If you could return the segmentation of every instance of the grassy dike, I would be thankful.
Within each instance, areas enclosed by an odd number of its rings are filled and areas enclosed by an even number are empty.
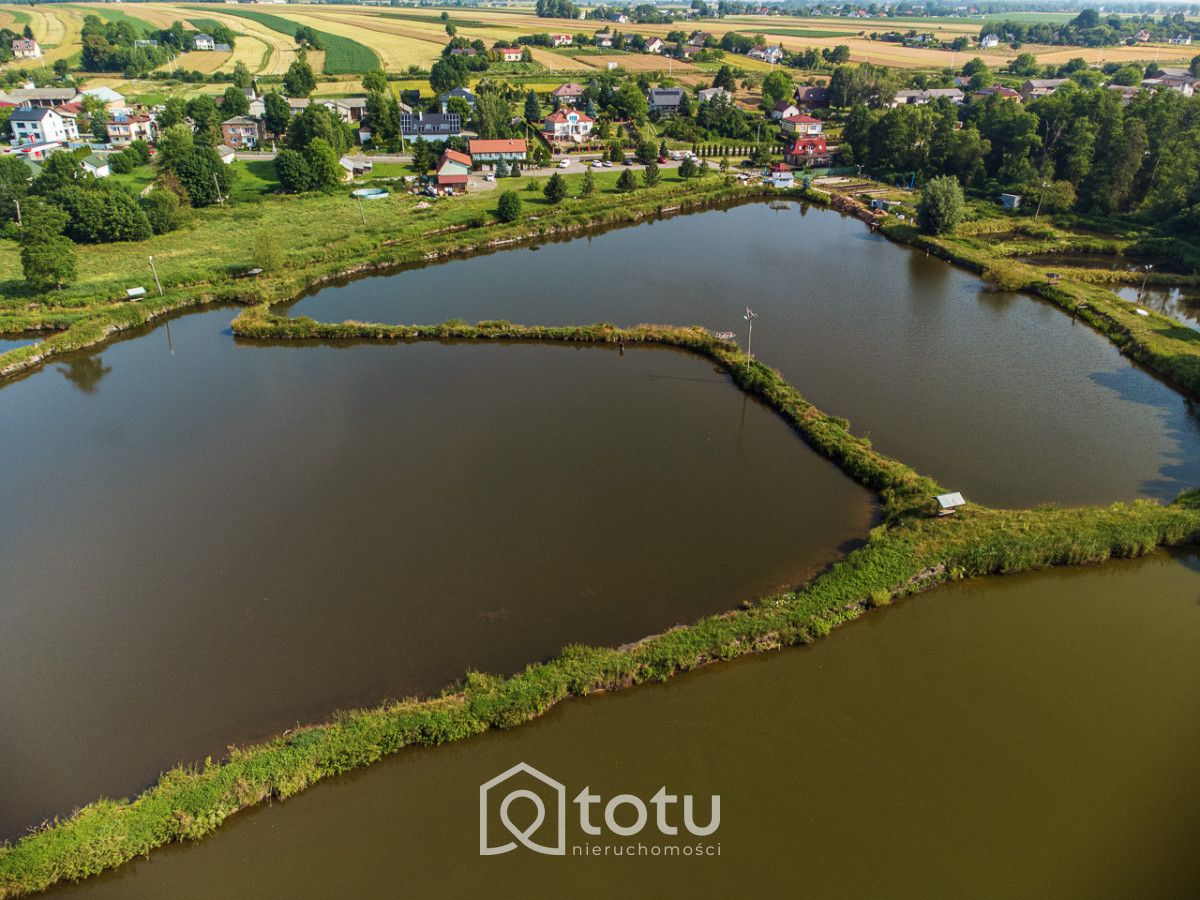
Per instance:
[[[102,800],[0,851],[0,897],[16,897],[62,880],[85,878],[176,840],[201,838],[238,811],[267,800],[283,800],[328,777],[366,766],[406,747],[434,745],[529,721],[567,698],[664,679],[710,662],[812,641],[872,608],[953,579],[1136,556],[1160,546],[1200,541],[1200,490],[1188,492],[1168,507],[1149,502],[1076,509],[995,510],[971,504],[949,519],[932,517],[932,495],[939,487],[904,464],[877,453],[866,439],[852,435],[847,422],[817,410],[775,371],[700,328],[650,326],[622,329],[606,324],[574,327],[517,326],[507,322],[449,323],[433,326],[395,326],[349,322],[332,324],[274,315],[265,304],[243,311],[233,322],[234,333],[243,339],[298,342],[356,340],[407,342],[424,340],[560,342],[673,346],[701,355],[722,367],[741,388],[771,406],[815,449],[883,497],[885,517],[866,543],[807,586],[618,648],[574,646],[509,678],[473,673],[435,699],[406,701],[341,714],[331,721],[232,752],[227,760],[171,770],[133,802]]]

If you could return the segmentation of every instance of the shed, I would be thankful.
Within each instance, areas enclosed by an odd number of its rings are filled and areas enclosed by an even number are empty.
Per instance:
[[[1002,206],[1009,211],[1014,211],[1019,209],[1021,201],[1021,195],[1006,193],[1001,193],[999,199]]]

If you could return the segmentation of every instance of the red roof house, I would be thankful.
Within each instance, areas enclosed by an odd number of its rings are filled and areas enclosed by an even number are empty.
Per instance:
[[[813,136],[798,137],[785,154],[785,161],[794,166],[803,166],[826,162],[831,159],[824,136],[817,135]]]

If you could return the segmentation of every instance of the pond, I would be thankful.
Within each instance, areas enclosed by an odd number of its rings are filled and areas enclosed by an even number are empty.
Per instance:
[[[811,646],[710,667],[661,685],[568,702],[531,724],[438,748],[401,753],[369,769],[325,783],[283,803],[238,814],[200,843],[175,845],[56,895],[90,898],[364,896],[483,894],[517,884],[523,896],[735,896],[747,893],[822,897],[1196,897],[1200,890],[1195,848],[1200,836],[1200,703],[1200,556],[1181,554],[968,582],[938,589],[865,616]],[[479,856],[479,785],[522,761],[566,785],[568,802],[585,786],[606,799],[623,792],[649,799],[659,788],[696,796],[698,822],[707,822],[712,793],[721,797],[718,858],[545,857],[523,848],[493,858]],[[570,816],[566,844],[695,843],[697,839],[663,838],[652,824],[634,838],[589,837]]]
[[[1019,507],[1045,502],[1096,504],[1145,496],[1168,500],[1200,482],[1200,413],[1196,405],[1120,355],[1109,341],[1041,300],[989,290],[979,278],[870,232],[862,223],[828,210],[791,203],[745,205],[601,233],[583,239],[515,249],[327,287],[295,303],[291,312],[329,321],[348,320],[413,323],[502,318],[530,324],[637,323],[695,324],[734,332],[744,348],[748,339],[745,306],[756,311],[752,350],[825,411],[849,418],[856,432],[870,436],[877,447],[975,500],[996,506]]]
[[[1174,318],[1193,329],[1200,330],[1200,286],[1170,286],[1149,284],[1143,289],[1139,286],[1122,286],[1114,287],[1115,292],[1124,299]]]
[[[606,349],[538,345],[297,347],[239,346],[227,332],[232,309],[192,314],[92,354],[75,354],[0,391],[0,685],[0,834],[5,836],[103,795],[125,797],[152,782],[163,769],[357,705],[441,689],[473,668],[508,674],[576,642],[611,645],[645,636],[804,581],[865,536],[877,512],[870,494],[806,447],[788,425],[699,358],[666,349]]]

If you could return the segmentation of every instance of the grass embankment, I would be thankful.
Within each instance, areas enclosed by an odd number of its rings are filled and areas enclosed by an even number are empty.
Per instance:
[[[0,897],[13,897],[64,880],[90,876],[176,840],[201,838],[235,812],[266,800],[287,798],[328,777],[366,766],[406,747],[434,745],[529,721],[566,698],[663,679],[713,661],[810,641],[869,609],[952,579],[1138,555],[1159,546],[1200,540],[1200,501],[1192,491],[1167,508],[1147,501],[1098,509],[995,510],[969,505],[949,519],[929,518],[935,482],[876,452],[843,421],[818,411],[777,373],[702,329],[654,326],[620,329],[607,325],[550,328],[489,321],[475,326],[452,322],[437,326],[395,326],[349,322],[332,324],[275,315],[264,305],[243,312],[234,322],[236,335],[273,340],[528,340],[671,345],[699,353],[720,364],[742,388],[772,406],[814,447],[852,476],[882,493],[888,518],[872,531],[869,541],[808,586],[619,648],[572,646],[550,661],[534,664],[509,679],[473,673],[435,699],[405,701],[339,715],[333,721],[232,752],[226,761],[173,769],[133,802],[103,800],[0,851]]]
[[[519,190],[525,213],[516,223],[501,223],[494,217],[500,190],[437,201],[418,210],[423,198],[400,194],[362,206],[345,192],[333,195],[275,196],[196,211],[191,225],[144,242],[78,246],[79,282],[64,290],[39,295],[29,292],[21,279],[19,249],[14,242],[0,240],[0,335],[49,330],[57,332],[41,343],[0,354],[0,378],[25,372],[56,355],[92,346],[117,332],[171,311],[211,302],[255,302],[285,300],[331,277],[576,231],[589,227],[632,222],[667,211],[694,208],[761,195],[760,191],[727,184],[717,177],[682,182],[672,170],[653,188],[622,195],[615,190],[616,172],[597,173],[595,195],[550,205],[540,194],[545,175],[510,179],[503,187]],[[278,270],[251,281],[237,277],[259,263],[255,246],[263,234],[273,239],[284,261]],[[147,259],[152,254],[165,294],[131,302],[123,300],[127,287],[143,286],[156,293]],[[570,194],[578,191],[582,175],[567,176]]]
[[[326,75],[359,74],[382,68],[380,60],[374,50],[350,38],[324,31],[316,30],[324,47],[325,56],[322,71]],[[237,16],[255,21],[275,31],[292,37],[303,23],[270,14],[223,6],[220,11],[224,14]]]

